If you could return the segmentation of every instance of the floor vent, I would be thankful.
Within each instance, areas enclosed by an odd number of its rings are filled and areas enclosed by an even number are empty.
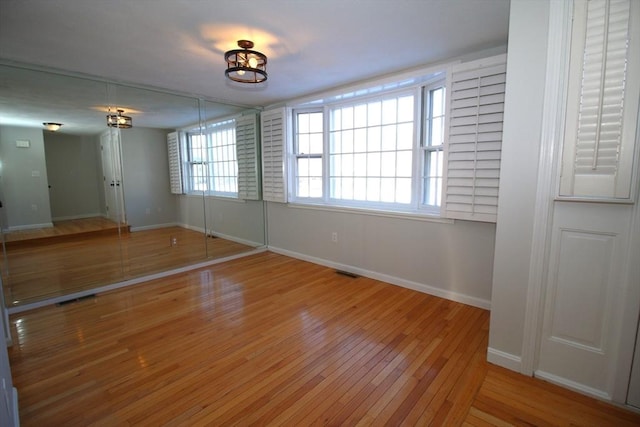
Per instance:
[[[356,278],[360,277],[359,275],[348,271],[340,270],[336,270],[336,273],[342,275],[347,276],[352,278]]]
[[[62,301],[56,304],[57,306],[61,306],[69,304],[76,302],[80,302],[84,300],[91,299],[95,298],[97,296],[95,294],[91,294],[89,295],[84,296],[77,298],[70,299],[68,300]]]

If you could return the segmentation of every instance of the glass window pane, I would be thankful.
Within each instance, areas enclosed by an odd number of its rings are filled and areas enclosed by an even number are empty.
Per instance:
[[[368,135],[367,133],[367,142],[369,151],[381,151],[381,129],[378,125],[374,127],[367,128]]]
[[[357,177],[353,179],[353,184],[354,188],[353,193],[353,199],[362,201],[366,200],[366,186],[367,182],[366,178]]]
[[[383,101],[382,106],[382,123],[384,124],[397,123],[397,103],[396,99],[391,99]]]
[[[354,152],[358,153],[358,152],[362,153],[367,151],[367,128],[361,128],[354,131]]]
[[[323,113],[321,112],[317,112],[309,114],[309,132],[314,133],[322,133],[323,131]]]
[[[397,117],[398,122],[412,122],[414,115],[413,111],[414,101],[414,96],[404,96],[398,100],[398,119]]]
[[[311,158],[313,159],[308,159],[308,165],[309,175],[311,176],[318,177],[322,178],[322,159],[320,158]]]
[[[309,114],[305,113],[302,113],[297,115],[298,120],[297,125],[297,129],[298,133],[308,133],[309,131]]]
[[[297,185],[297,189],[299,197],[309,197],[309,183],[308,178],[304,177],[299,177],[298,180]]]
[[[311,197],[315,197],[317,198],[322,197],[322,178],[320,177],[312,177],[309,181],[309,196]]]
[[[298,137],[298,154],[309,154],[310,152],[309,135],[307,134],[299,134]]]
[[[388,202],[390,203],[395,202],[395,178],[382,178],[380,181],[380,185],[381,189],[380,194],[380,201],[384,202]]]
[[[323,150],[323,137],[322,133],[317,133],[309,135],[309,153],[316,154],[322,154]]]
[[[367,201],[378,202],[380,201],[380,178],[369,178],[367,181]]]
[[[353,153],[353,146],[354,148],[353,141],[353,130],[347,130],[342,132],[342,152],[345,153]]]
[[[377,102],[372,102],[368,104],[368,126],[376,126],[381,124],[382,120],[381,118],[382,114],[382,105],[380,101],[375,101]]]
[[[413,146],[413,123],[405,123],[403,124],[399,124],[397,128],[398,133],[397,140],[397,149],[401,150],[406,149],[411,149]]]
[[[379,177],[381,173],[381,155],[378,151],[374,153],[368,153],[367,158],[367,175],[371,177]]]
[[[298,158],[297,160],[297,164],[298,176],[308,176],[309,174],[309,159],[305,158]]]
[[[397,178],[396,183],[396,202],[399,203],[407,204],[411,202],[411,178]]]
[[[367,174],[367,153],[359,153],[354,155],[354,176],[365,177]]]
[[[351,107],[346,107],[342,109],[342,128],[345,129],[353,129],[354,120],[353,113],[353,108]]]
[[[358,105],[354,108],[354,128],[363,128],[367,126],[367,104],[362,104]]]
[[[397,159],[397,176],[408,177],[412,176],[412,151],[400,151],[396,153]]]
[[[382,144],[381,149],[384,151],[389,151],[396,150],[396,125],[388,125],[382,127]]]
[[[396,175],[396,152],[382,152],[381,155],[381,176],[387,177],[391,177]]]

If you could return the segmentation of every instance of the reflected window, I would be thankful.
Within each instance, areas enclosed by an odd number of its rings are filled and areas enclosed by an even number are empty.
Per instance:
[[[237,197],[238,191],[238,163],[236,155],[236,139],[235,120],[231,119],[207,125],[203,132],[189,132],[185,141],[187,157],[186,163],[185,186],[190,192],[203,192],[210,195]]]

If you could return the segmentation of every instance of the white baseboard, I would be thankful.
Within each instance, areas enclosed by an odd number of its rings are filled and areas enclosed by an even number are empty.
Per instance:
[[[54,221],[61,221],[72,220],[81,219],[92,218],[101,217],[105,216],[101,213],[97,212],[98,213],[91,213],[79,215],[66,216],[54,217],[51,219]]]
[[[130,227],[130,232],[144,231],[148,230],[152,230],[166,228],[170,227],[181,226],[180,224],[173,222],[174,223],[157,224],[144,226],[134,227]]]
[[[19,408],[18,393],[17,389],[13,386],[12,395],[12,402],[13,422],[15,427],[17,427],[20,425],[19,412]]]
[[[204,228],[200,227],[193,226],[186,224],[176,224],[176,225],[190,230],[199,232],[204,234],[206,232],[209,236],[213,236],[238,243],[254,247],[261,247],[265,246],[263,242],[256,242],[234,236],[212,231],[207,232]]]
[[[554,384],[591,396],[601,400],[612,401],[612,398],[610,394],[604,391],[600,390],[575,382],[541,370],[535,370],[534,376]]]
[[[521,372],[521,357],[517,356],[489,347],[487,350],[487,360],[491,363],[519,373]]]
[[[51,228],[54,226],[52,222],[48,222],[46,223],[36,224],[32,224],[17,226],[9,226],[8,229],[9,232],[13,231],[28,230],[43,228]]]
[[[310,262],[339,270],[346,271],[377,280],[383,281],[388,283],[446,299],[484,309],[489,310],[491,301],[466,295],[451,291],[385,274],[335,262],[279,248],[268,245],[268,249],[273,252]]]

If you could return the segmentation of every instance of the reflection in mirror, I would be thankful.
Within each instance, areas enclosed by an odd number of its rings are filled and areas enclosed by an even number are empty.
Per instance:
[[[259,117],[256,110],[247,110],[232,116],[220,117],[216,112],[217,104],[205,101],[203,105],[204,126],[203,131],[205,144],[201,147],[203,159],[208,162],[207,187],[210,197],[206,197],[206,212],[207,250],[210,256],[226,256],[265,244],[264,221],[264,204],[261,200],[260,189]]]
[[[106,213],[99,134],[105,126],[103,110],[107,100],[107,85],[102,82],[47,73],[15,67],[3,66],[0,70],[1,87],[0,98],[0,192],[2,204],[0,219],[2,223],[4,250],[2,269],[5,298],[8,304],[16,305],[31,302],[46,296],[57,295],[81,288],[121,280],[122,274],[118,224],[109,220]],[[100,245],[89,248],[83,244],[86,235],[99,234],[103,240]],[[42,128],[45,122],[60,123],[62,127],[54,132]]]
[[[212,191],[213,167],[219,167],[204,147],[192,144],[206,139],[211,124],[226,118],[243,117],[240,108],[157,91],[2,65],[0,69],[0,163],[0,217],[4,250],[2,269],[5,297],[9,305],[20,305],[98,287],[211,259],[233,255],[264,245],[263,202],[246,196],[213,195]],[[119,108],[132,119],[132,128],[107,127],[107,114],[116,114]],[[43,131],[43,122],[63,123],[57,132]],[[200,178],[208,183],[205,187],[192,185]],[[15,162],[15,154],[24,156]],[[193,176],[198,168],[202,176]],[[200,157],[193,156],[198,148]]]

